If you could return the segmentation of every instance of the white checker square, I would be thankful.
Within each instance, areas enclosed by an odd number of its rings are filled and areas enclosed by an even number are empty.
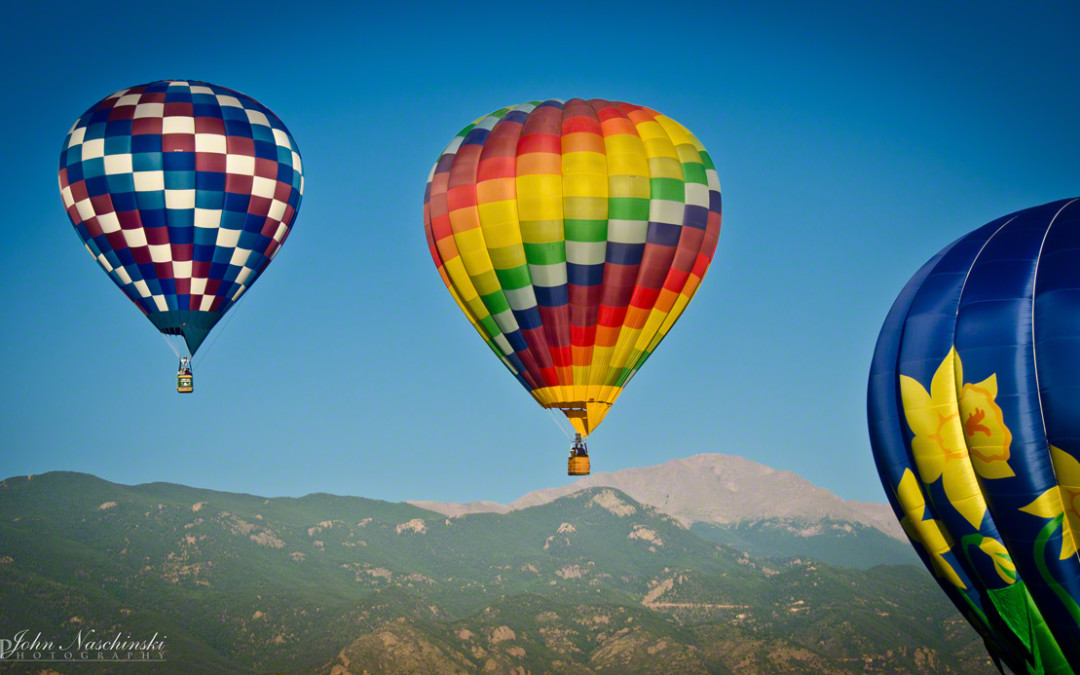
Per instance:
[[[207,282],[207,278],[192,278],[191,283],[191,295],[204,295],[206,290]]]
[[[79,214],[80,218],[84,221],[95,216],[94,211],[93,206],[89,198],[76,202],[75,206]]]
[[[564,286],[567,282],[566,264],[562,263],[555,263],[547,265],[537,265],[529,264],[529,271],[533,281],[533,286],[552,287]]]
[[[646,242],[647,238],[647,229],[648,225],[646,221],[618,219],[611,219],[608,223],[608,233],[607,238],[609,242],[627,244],[641,244]]]
[[[268,218],[272,220],[281,221],[285,213],[287,204],[273,198],[268,213]]]
[[[164,171],[142,171],[133,173],[134,186],[136,191],[157,191],[164,190]]]
[[[215,298],[215,296],[209,295],[203,295],[201,300],[199,309],[202,311],[210,311]]]
[[[110,175],[132,173],[133,169],[132,157],[131,154],[117,154],[115,155],[105,155],[104,160],[105,174]]]
[[[164,189],[165,199],[165,204],[167,209],[195,209],[196,189]]]
[[[104,138],[99,138],[86,141],[82,144],[82,159],[83,161],[96,158],[104,157]]]
[[[240,284],[244,284],[244,283],[250,275],[253,270],[245,265],[237,276],[235,282]]]
[[[650,202],[650,221],[655,222],[680,225],[684,219],[685,205],[683,202],[679,202],[668,200],[652,199]]]
[[[606,258],[606,241],[594,242],[588,242],[566,241],[566,254],[567,262],[582,265],[594,265],[604,263]]]
[[[194,226],[196,227],[212,229],[220,226],[222,210],[207,209],[195,207],[194,212]]]
[[[107,234],[118,231],[122,228],[115,212],[102,213],[97,217],[97,221],[103,232]]]
[[[273,132],[276,144],[279,146],[291,149],[292,147],[287,134],[283,131],[275,128]]]
[[[118,99],[114,107],[129,106],[133,106],[138,104],[142,94],[125,94]]]
[[[62,188],[61,192],[62,198],[65,208],[69,208],[73,206],[75,202],[74,201],[70,187],[70,186]]]
[[[132,279],[129,274],[123,266],[116,268],[116,273],[124,285],[128,285],[132,284]]]
[[[251,195],[270,199],[274,198],[277,182],[275,179],[257,176],[253,178],[252,191]]]
[[[154,302],[156,306],[159,311],[168,311],[168,306],[163,295],[153,295],[152,297]]]
[[[213,90],[209,87],[202,85],[191,85],[190,88],[192,94],[209,94],[213,95]]]
[[[279,225],[273,237],[274,240],[279,244],[280,244],[288,231],[288,227],[283,223],[279,223]]]
[[[513,353],[513,350],[505,336],[501,334],[493,336],[493,340],[505,356]]]
[[[232,174],[255,176],[255,158],[250,156],[231,154],[226,156],[226,172]]]
[[[257,110],[246,109],[245,110],[249,123],[265,126],[270,126],[269,121],[265,114]]]
[[[71,131],[71,135],[68,144],[68,148],[82,144],[84,140],[86,129],[86,127],[80,127]]]
[[[95,257],[96,259],[101,266],[110,274],[113,270],[112,266],[103,254]]]
[[[246,290],[246,286],[242,285],[240,287],[232,297],[231,299],[234,303]]]
[[[241,230],[235,230],[224,228],[219,228],[217,233],[216,246],[226,248],[234,248],[238,242]]]
[[[245,266],[251,253],[250,249],[236,248],[233,252],[229,263],[230,265],[239,266]]]
[[[126,242],[129,248],[143,247],[147,246],[147,241],[145,231],[141,228],[126,230],[122,230]]]
[[[183,115],[185,116],[168,116],[163,118],[162,133],[165,134],[175,133],[188,134],[195,134],[195,122],[194,117]]]
[[[140,296],[144,298],[149,297],[151,294],[145,281],[141,279],[133,283],[135,287]]]
[[[218,94],[216,95],[219,105],[223,106],[244,108],[243,107],[239,100],[234,96]]]
[[[191,278],[193,267],[193,261],[173,261],[173,273],[175,278],[180,279],[187,279]]]
[[[159,118],[164,116],[164,103],[153,102],[151,103],[139,103],[136,107],[133,117],[136,119],[141,118]]]
[[[492,317],[503,333],[506,334],[511,333],[519,327],[511,309],[507,309],[506,311],[493,315]]]
[[[171,246],[168,244],[161,244],[157,245],[148,245],[152,263],[160,263],[169,262],[171,259]]]
[[[195,133],[195,150],[198,152],[204,152],[222,154],[227,154],[227,147],[226,138],[224,135],[209,133]]]
[[[292,166],[293,170],[299,173],[303,173],[300,155],[294,151],[291,153],[292,157]]]
[[[530,308],[537,305],[535,294],[531,285],[529,285],[516,289],[504,289],[504,294],[511,308],[518,311]]]
[[[685,183],[685,187],[686,203],[692,205],[708,207],[709,203],[709,190],[708,186],[697,183]]]

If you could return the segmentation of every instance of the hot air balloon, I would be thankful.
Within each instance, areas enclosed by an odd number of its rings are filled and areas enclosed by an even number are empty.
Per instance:
[[[997,219],[952,243],[923,266],[900,293],[880,332],[869,380],[868,413],[871,441],[879,473],[893,508],[917,551],[952,601],[982,635],[993,658],[1018,673],[1080,673],[1080,559],[1077,554],[1080,510],[1080,200],[1072,199],[1031,208]]]
[[[298,147],[283,123],[266,107],[242,93],[201,81],[159,81],[118,91],[90,107],[74,124],[65,139],[59,162],[59,186],[65,208],[84,245],[109,276],[161,333],[181,337],[187,352],[193,357],[209,332],[260,276],[287,238],[300,203],[304,180]],[[190,362],[185,355],[178,373],[178,392],[191,392]]]
[[[435,264],[452,297],[494,353],[541,407],[563,411],[578,433],[567,466],[571,475],[588,474],[590,465],[583,440],[599,425],[622,391],[671,328],[697,290],[714,254],[721,224],[720,187],[714,165],[700,142],[680,124],[648,108],[610,100],[534,101],[499,110],[465,127],[447,146],[430,173],[425,194],[424,216],[427,241]]]

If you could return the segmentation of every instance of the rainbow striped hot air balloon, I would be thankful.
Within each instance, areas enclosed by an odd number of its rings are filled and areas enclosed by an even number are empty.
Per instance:
[[[611,101],[574,99],[538,101],[501,109],[465,127],[447,146],[430,174],[425,195],[424,218],[428,244],[439,273],[457,304],[497,356],[542,407],[562,410],[583,439],[597,427],[621,392],[670,329],[697,290],[715,251],[721,223],[720,187],[714,165],[699,141],[680,124],[646,107]]]
[[[896,300],[882,327],[870,373],[868,407],[870,435],[878,470],[894,510],[920,555],[947,594],[985,639],[989,651],[1016,673],[1080,673],[1080,428],[1080,200],[1073,199],[1027,209],[988,223],[946,247],[915,274]]]

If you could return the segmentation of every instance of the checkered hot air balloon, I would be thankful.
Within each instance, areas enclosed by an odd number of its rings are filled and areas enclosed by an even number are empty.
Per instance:
[[[266,107],[242,93],[201,81],[159,81],[118,91],[92,106],[74,123],[64,142],[59,164],[59,186],[66,211],[89,252],[122,291],[162,333],[181,336],[193,356],[211,329],[253,284],[280,249],[290,231],[304,191],[300,151],[285,125]]]
[[[425,196],[424,219],[430,253],[451,295],[495,354],[542,407],[562,410],[583,438],[596,428],[629,381],[668,332],[695,293],[715,251],[721,223],[720,186],[713,163],[699,141],[680,124],[648,108],[609,100],[537,101],[499,110],[464,128],[447,146],[431,172]]]

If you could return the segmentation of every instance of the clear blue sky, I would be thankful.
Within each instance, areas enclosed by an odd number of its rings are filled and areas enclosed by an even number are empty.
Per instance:
[[[272,496],[327,492],[392,500],[511,501],[531,490],[565,483],[565,436],[482,344],[443,288],[427,251],[421,222],[424,182],[441,149],[464,124],[502,106],[539,98],[602,97],[650,106],[679,121],[699,137],[717,164],[724,196],[723,228],[716,257],[696,299],[590,440],[594,470],[618,470],[706,452],[738,454],[775,468],[791,470],[845,498],[884,502],[869,447],[865,418],[866,377],[877,332],[896,294],[919,265],[954,238],[1002,214],[1080,193],[1080,6],[1073,2],[904,3],[796,2],[293,3],[265,2],[24,3],[0,25],[5,222],[0,255],[0,373],[0,476],[60,470],[84,471],[121,483],[164,481]],[[289,127],[302,150],[307,186],[295,228],[281,254],[201,350],[194,396],[175,394],[173,354],[153,328],[87,255],[64,212],[57,189],[57,159],[66,131],[86,108],[115,90],[159,79],[198,79],[239,90],[269,106]]]

